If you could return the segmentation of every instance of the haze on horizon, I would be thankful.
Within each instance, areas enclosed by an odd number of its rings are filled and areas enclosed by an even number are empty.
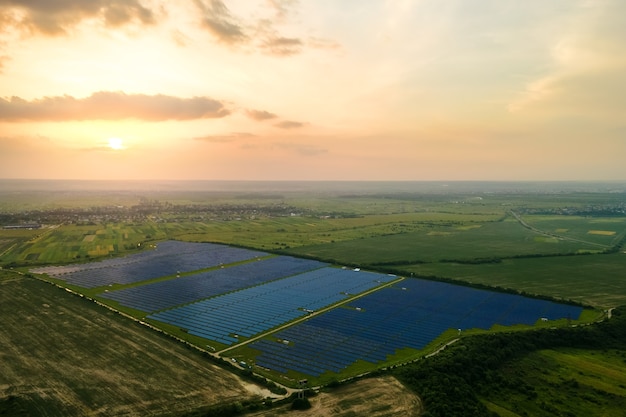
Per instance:
[[[259,180],[501,180],[625,180],[626,145],[626,2],[619,0],[413,0],[380,2],[313,0],[60,0],[0,0],[0,178],[99,179],[124,180],[164,179]]]

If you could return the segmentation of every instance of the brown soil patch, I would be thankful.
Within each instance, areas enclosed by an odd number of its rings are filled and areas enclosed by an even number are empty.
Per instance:
[[[322,392],[309,399],[313,408],[303,411],[291,411],[288,405],[257,413],[252,415],[257,417],[282,416],[313,417],[346,417],[350,416],[387,417],[404,417],[419,416],[422,412],[422,405],[419,397],[405,387],[396,378],[389,376],[385,376],[360,380],[334,389],[327,392]]]
[[[597,230],[591,230],[587,232],[589,233],[588,234],[596,235],[611,236],[615,235],[616,233],[615,231]]]

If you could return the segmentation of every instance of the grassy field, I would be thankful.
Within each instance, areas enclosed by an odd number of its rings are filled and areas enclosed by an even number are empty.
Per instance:
[[[352,218],[329,218],[294,216],[264,219],[220,220],[170,222],[133,224],[111,223],[84,225],[64,225],[52,230],[41,231],[42,236],[19,242],[1,258],[5,262],[16,262],[28,264],[64,263],[111,255],[117,255],[136,250],[138,244],[169,238],[191,241],[206,241],[245,246],[266,250],[275,250],[314,244],[328,244],[336,242],[352,242],[367,238],[409,233],[418,230],[430,231],[434,228],[442,227],[447,228],[451,224],[458,228],[477,226],[497,219],[496,215],[488,214],[410,213],[384,215],[374,215]],[[1,230],[0,239],[10,231]]]
[[[217,367],[197,353],[165,337],[84,299],[40,281],[0,270],[0,315],[4,324],[0,328],[0,414],[7,415],[42,416],[179,415],[202,406],[250,398],[255,394],[246,388],[243,382],[230,372]]]
[[[168,236],[152,224],[148,223],[140,225],[120,224],[103,224],[50,226],[33,231],[23,230],[0,230],[0,239],[12,241],[12,247],[7,247],[0,258],[4,264],[15,263],[28,265],[69,263],[74,262],[83,262],[109,256],[116,256],[141,250],[141,245],[156,239],[164,239]]]
[[[398,267],[414,275],[444,277],[462,281],[519,290],[532,294],[548,295],[556,298],[573,300],[600,308],[608,308],[626,304],[626,281],[623,276],[626,269],[626,253],[616,253],[603,255],[584,255],[560,257],[546,257],[515,259],[506,259],[500,263],[475,265],[452,263],[437,263],[414,265],[403,265]]]
[[[575,253],[581,250],[594,250],[594,246],[579,242],[537,239],[537,234],[521,226],[517,221],[507,220],[499,222],[473,223],[460,222],[452,226],[440,226],[434,225],[424,226],[423,230],[376,237],[363,236],[359,239],[326,245],[314,245],[295,248],[289,251],[294,254],[318,257],[325,259],[334,259],[339,263],[345,262],[355,264],[369,265],[399,263],[437,262],[449,260],[471,261],[476,259],[500,258],[505,257]]]
[[[266,250],[286,249],[315,244],[324,245],[339,242],[351,242],[366,238],[406,233],[449,224],[478,224],[498,219],[497,215],[487,214],[424,213],[382,214],[351,218],[330,218],[315,216],[310,217],[298,216],[268,219],[207,222],[200,227],[188,224],[180,225],[167,225],[168,232],[183,240],[201,241],[205,240],[230,244],[244,245]],[[184,230],[185,225],[189,231]]]
[[[534,352],[506,366],[502,371],[507,377],[509,384],[502,387],[501,391],[482,399],[489,409],[496,412],[503,417],[511,417],[534,416],[538,417],[559,415],[568,416],[621,416],[626,408],[626,352],[615,350],[586,350],[560,349],[558,350],[545,350]]]
[[[46,232],[39,229],[35,230],[21,229],[10,230],[0,229],[0,260],[5,261],[4,264],[9,259],[14,259],[17,253],[21,253],[22,249],[28,246],[28,242],[33,242],[39,236]]]
[[[613,217],[609,218],[597,217],[565,216],[550,216],[526,215],[522,217],[529,224],[539,229],[565,238],[569,238],[596,244],[608,246],[616,244],[623,238],[626,233],[626,218],[622,217]]]

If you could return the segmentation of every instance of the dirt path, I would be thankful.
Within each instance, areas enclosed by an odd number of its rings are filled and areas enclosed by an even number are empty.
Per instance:
[[[422,412],[422,404],[420,398],[401,384],[398,380],[390,376],[363,379],[334,389],[327,392],[322,392],[309,399],[312,409],[302,411],[290,411],[288,406],[273,409],[253,414],[256,417],[265,417],[287,415],[291,415],[299,417],[340,417],[357,416],[380,417],[406,417],[419,416]]]
[[[610,246],[602,244],[574,238],[561,235],[554,233],[541,230],[529,224],[518,214],[514,211],[510,210],[511,215],[525,228],[533,232],[544,236],[551,237],[572,242],[581,243],[589,245],[596,246],[606,249]]]

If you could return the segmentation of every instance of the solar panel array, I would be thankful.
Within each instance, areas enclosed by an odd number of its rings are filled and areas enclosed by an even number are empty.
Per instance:
[[[192,302],[259,284],[265,282],[317,269],[327,265],[321,262],[285,256],[270,258],[210,271],[171,280],[109,292],[101,296],[118,302],[122,305],[147,312],[153,312]]]
[[[335,268],[325,267],[316,270],[205,300],[181,307],[153,314],[147,317],[185,329],[191,334],[220,342],[229,345],[237,342],[239,336],[250,337],[307,314],[311,311],[320,309],[347,298],[352,294],[360,293],[395,278],[370,272],[358,272]]]
[[[378,363],[402,348],[422,349],[448,329],[490,328],[494,325],[534,324],[538,319],[578,318],[583,308],[513,295],[418,279],[405,279],[400,283],[374,292],[351,302],[348,308],[336,308],[274,334],[279,342],[263,339],[249,345],[260,352],[256,359],[256,365],[283,373],[293,370],[313,377],[328,371],[339,372],[359,360]],[[185,329],[191,334],[229,345],[236,343],[242,337],[248,338],[395,279],[397,277],[376,273],[332,268],[320,262],[283,256],[278,256],[141,286],[103,293],[103,297],[151,314],[150,318]],[[214,244],[168,241],[159,244],[157,249],[121,258],[113,258],[86,264],[37,268],[30,272],[47,274],[85,288],[93,288],[116,283],[125,284],[267,256],[267,253]]]
[[[36,273],[45,273],[56,278],[62,279],[71,284],[86,288],[93,288],[113,284],[127,284],[174,274],[178,272],[187,272],[250,259],[267,255],[267,253],[215,244],[205,243],[194,243],[175,241],[167,241],[159,244],[155,250],[147,251],[121,258],[113,258],[86,264],[38,268],[30,271]]]
[[[398,284],[375,292],[353,302],[350,309],[338,308],[274,334],[280,343],[264,340],[254,342],[249,346],[262,352],[256,359],[256,365],[284,373],[291,369],[312,376],[318,376],[327,371],[338,372],[360,359],[374,363],[382,361],[399,349],[407,347],[421,349],[448,329],[489,328],[495,324],[532,324],[541,318],[554,319],[579,317],[583,308],[514,295],[470,288],[445,283],[413,279],[407,279]]]

